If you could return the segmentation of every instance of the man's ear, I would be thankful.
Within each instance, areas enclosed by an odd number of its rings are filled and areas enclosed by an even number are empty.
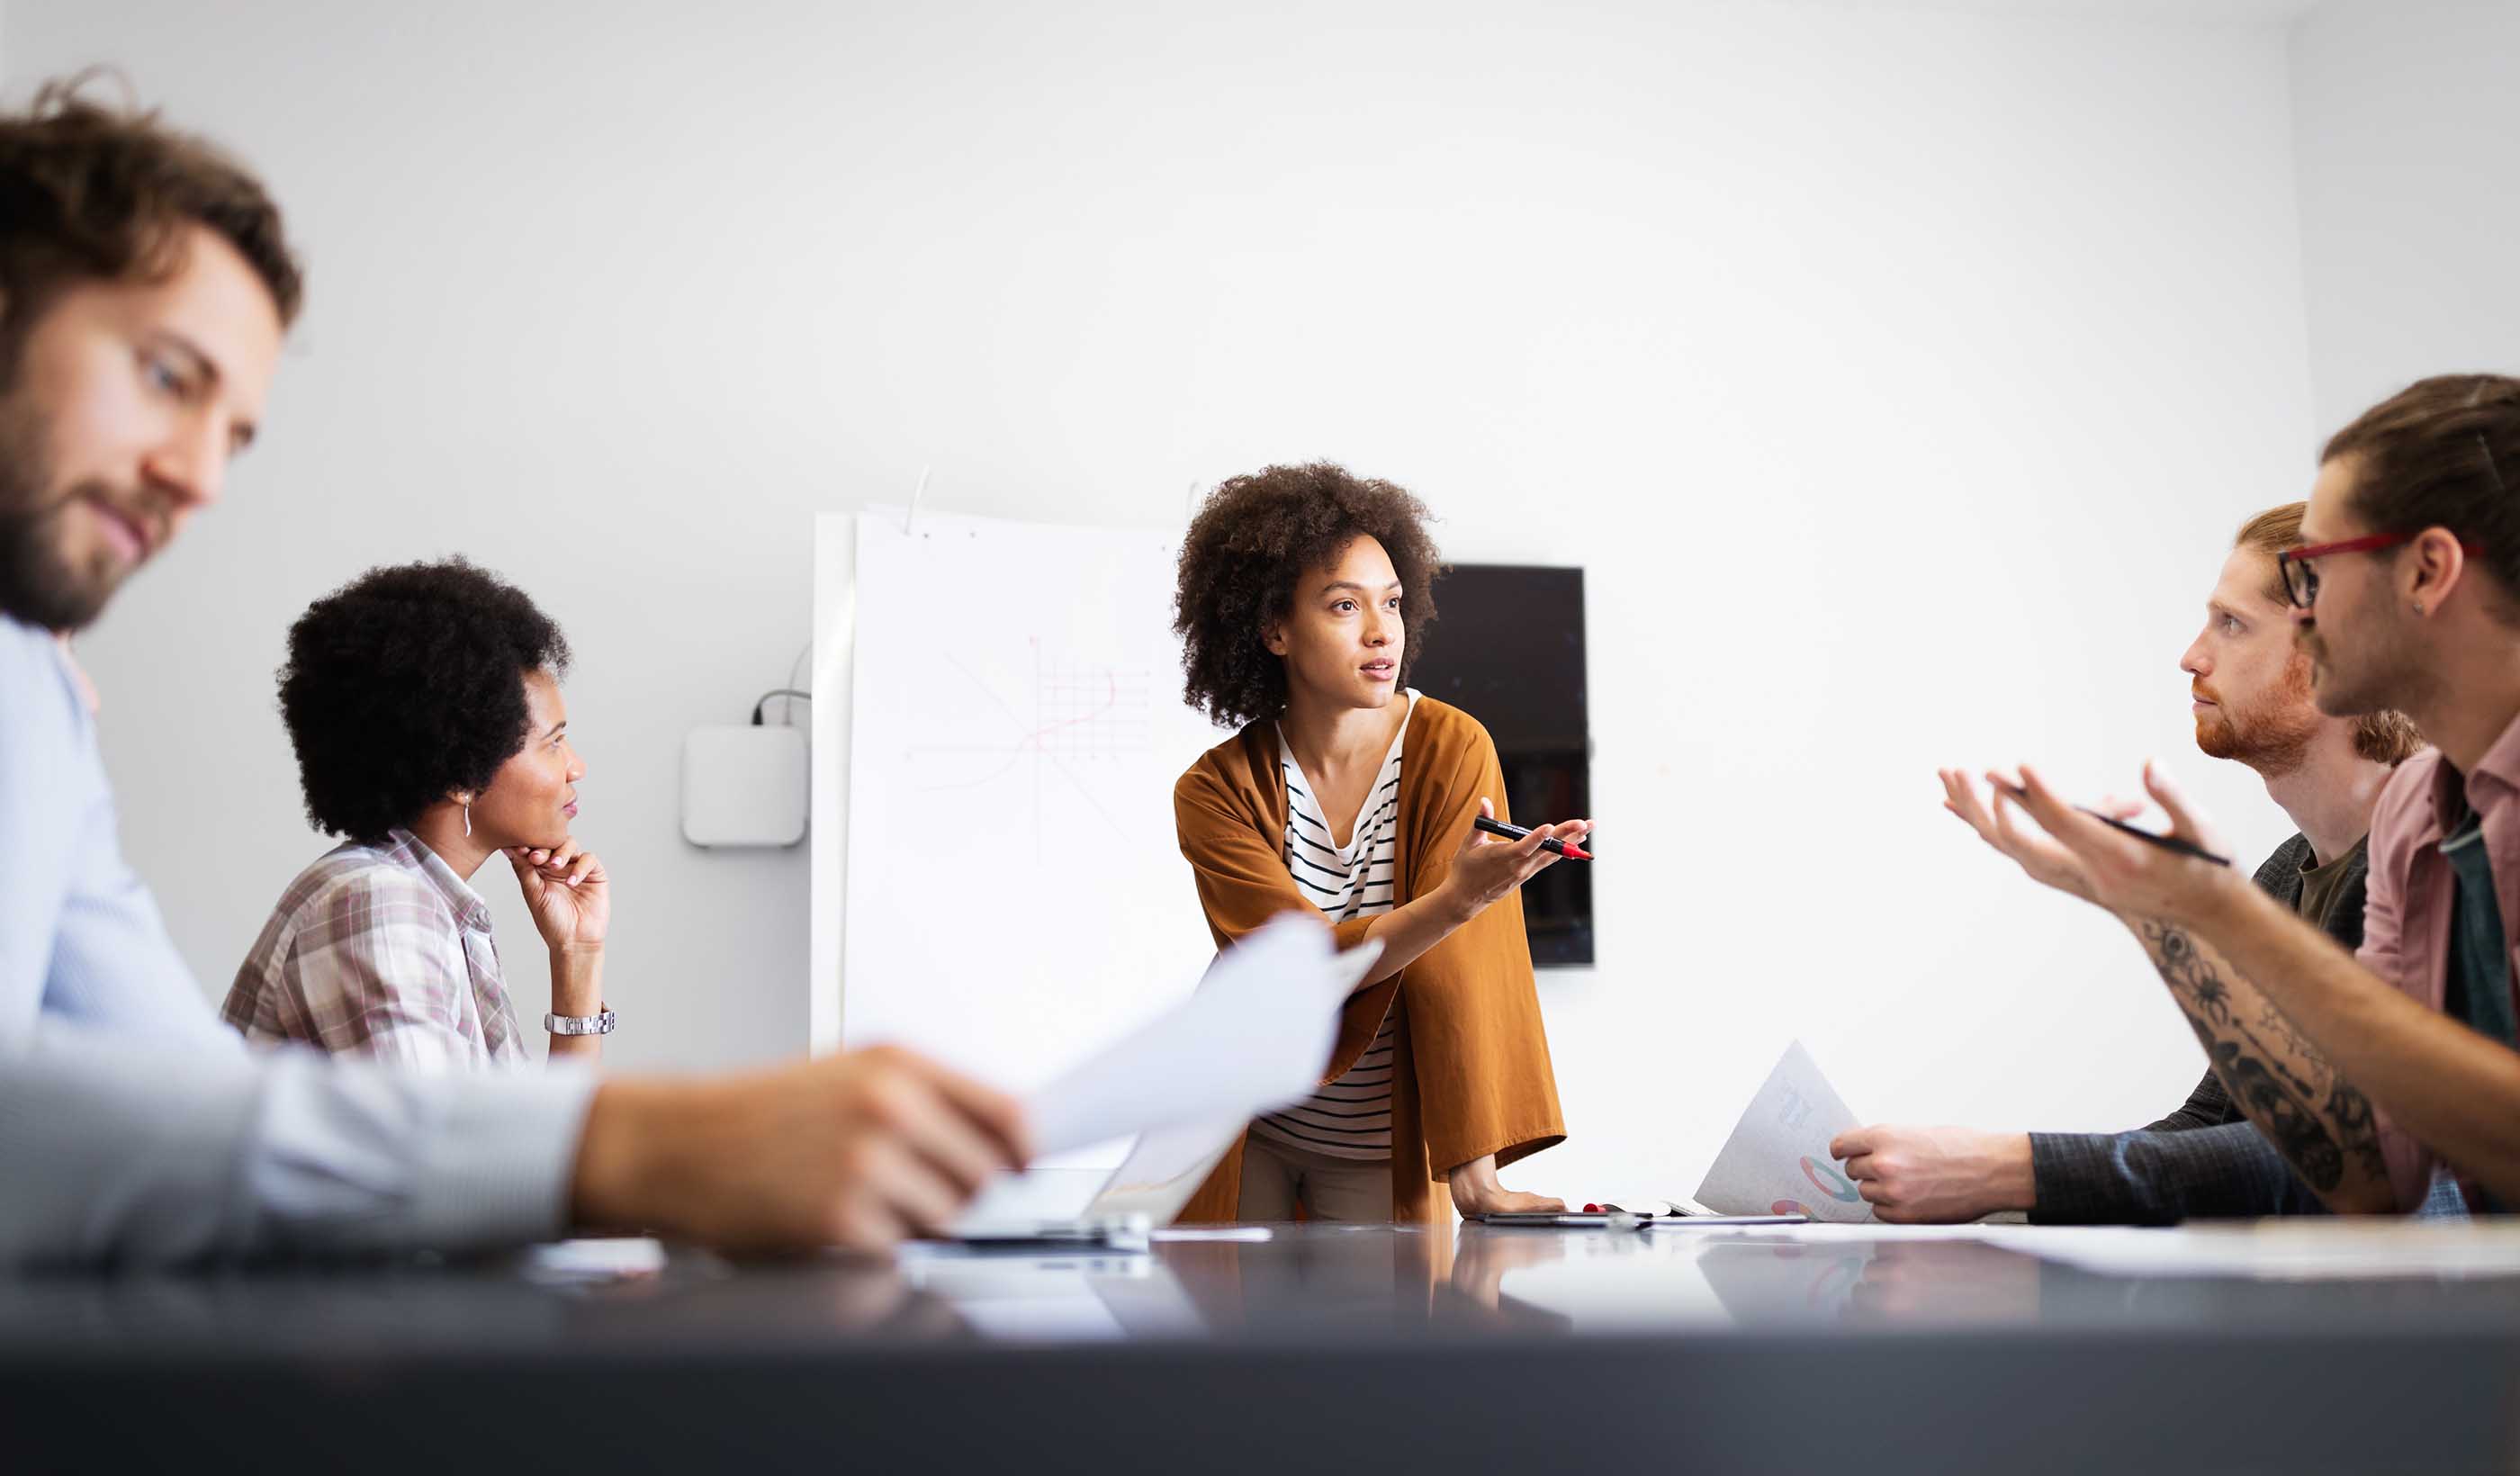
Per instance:
[[[2409,545],[2401,581],[2407,601],[2429,609],[2439,609],[2444,602],[2463,581],[2468,556],[2455,535],[2439,526],[2424,529]]]

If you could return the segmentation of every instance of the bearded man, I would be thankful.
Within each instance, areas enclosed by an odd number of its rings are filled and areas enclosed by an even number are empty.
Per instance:
[[[2189,679],[2197,745],[2207,755],[2252,768],[2298,828],[2255,872],[2256,884],[2352,952],[2362,944],[2368,829],[2373,806],[2395,768],[2422,748],[2422,737],[2402,712],[2328,717],[2314,702],[2310,656],[2297,646],[2276,554],[2299,545],[2306,504],[2293,503],[2257,514],[2242,525],[2206,604],[2207,619],[2179,664]],[[2320,1212],[2319,1202],[2258,1129],[2245,1119],[2211,1069],[2181,1109],[2141,1129],[2114,1134],[2011,1133],[1890,1125],[1856,1129],[1840,1136],[1830,1147],[1883,1222],[1955,1224],[2004,1211],[2025,1211],[2035,1223],[2167,1225],[2189,1219]],[[1971,779],[1958,770],[1943,772],[1949,809],[2044,882],[2045,854],[1981,804]]]

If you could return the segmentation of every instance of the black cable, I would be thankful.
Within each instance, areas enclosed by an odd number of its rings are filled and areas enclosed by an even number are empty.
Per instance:
[[[756,702],[751,718],[751,726],[762,726],[764,708],[770,698],[782,696],[811,700],[813,695],[808,692],[790,688],[781,688],[765,693]]]

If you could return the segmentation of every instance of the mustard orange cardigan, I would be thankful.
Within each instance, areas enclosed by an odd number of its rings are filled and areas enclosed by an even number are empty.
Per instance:
[[[1493,1152],[1502,1165],[1553,1145],[1565,1135],[1538,1002],[1518,893],[1498,901],[1392,977],[1351,996],[1322,1083],[1346,1074],[1371,1045],[1396,994],[1407,1003],[1395,1039],[1392,1106],[1394,1221],[1430,1223],[1449,1213],[1444,1172]],[[1261,721],[1207,752],[1176,783],[1176,826],[1210,929],[1221,949],[1284,911],[1319,912],[1299,891],[1282,857],[1288,807],[1274,724]],[[1395,906],[1437,887],[1486,796],[1508,820],[1502,777],[1492,740],[1481,724],[1458,708],[1421,695],[1409,722],[1396,825]],[[1237,1219],[1243,1147],[1239,1140],[1180,1217],[1186,1224]],[[1351,948],[1366,935],[1372,917],[1336,925],[1338,947]]]

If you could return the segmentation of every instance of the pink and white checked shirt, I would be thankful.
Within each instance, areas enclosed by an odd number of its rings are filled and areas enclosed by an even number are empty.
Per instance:
[[[485,903],[444,862],[409,831],[396,828],[382,845],[345,842],[308,867],[288,887],[236,977],[220,1013],[251,1042],[305,1042],[337,1054],[360,1055],[437,1070],[510,1067],[529,1062],[505,987]]]

